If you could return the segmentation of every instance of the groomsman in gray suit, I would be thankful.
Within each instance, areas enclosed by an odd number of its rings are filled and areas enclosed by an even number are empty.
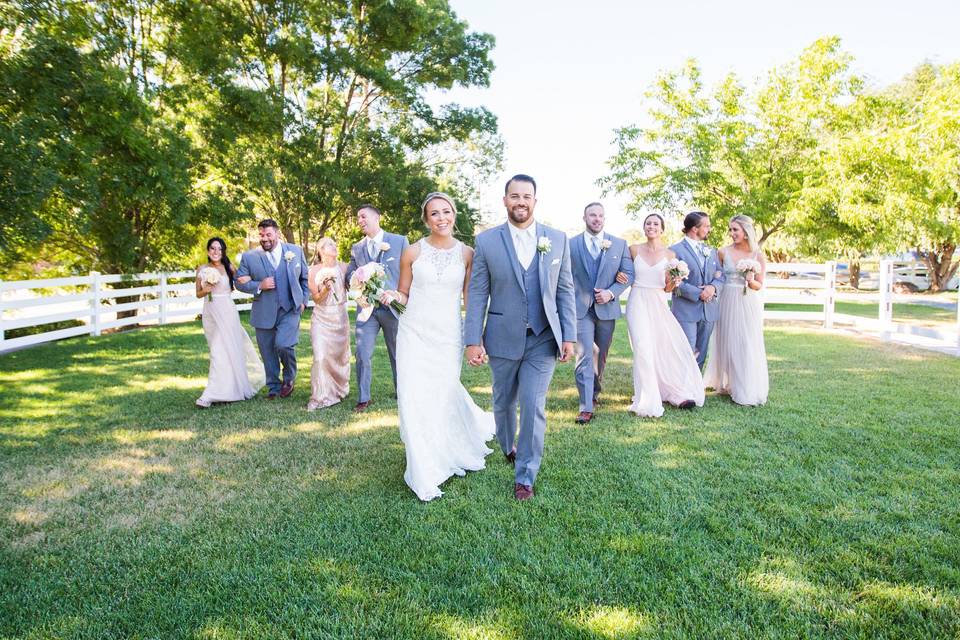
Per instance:
[[[258,223],[261,248],[244,252],[237,270],[237,289],[254,295],[250,318],[251,325],[255,328],[257,341],[264,364],[268,392],[267,399],[272,400],[279,396],[285,398],[292,394],[297,371],[295,348],[298,341],[300,319],[309,295],[308,282],[308,266],[301,247],[281,241],[278,224],[269,218]]]
[[[575,288],[577,323],[577,357],[575,375],[579,396],[579,413],[576,420],[579,425],[591,422],[601,387],[606,360],[612,341],[616,321],[621,315],[619,297],[633,281],[634,269],[626,241],[603,232],[605,213],[602,203],[594,202],[587,205],[584,210],[585,231],[571,239],[570,244],[573,277]],[[617,282],[618,271],[626,274],[627,284]],[[594,344],[598,349],[597,359],[594,363]]]
[[[365,236],[351,247],[351,259],[344,276],[348,287],[352,274],[358,268],[371,262],[378,262],[385,268],[385,290],[396,290],[398,281],[401,255],[408,246],[407,237],[383,231],[380,226],[381,211],[371,204],[364,204],[357,210],[357,223]],[[354,412],[364,412],[371,402],[372,358],[377,336],[382,328],[392,370],[395,390],[397,386],[395,353],[399,314],[389,306],[378,303],[368,320],[356,322],[356,370],[359,388],[358,402],[354,408]]]
[[[533,497],[533,486],[541,464],[544,444],[546,395],[557,361],[566,362],[573,356],[576,336],[576,315],[569,245],[563,233],[535,221],[536,183],[530,176],[519,174],[506,183],[504,201],[509,221],[477,235],[468,295],[464,332],[468,364],[479,367],[488,357],[493,376],[493,404],[497,439],[508,461],[515,465],[514,497],[522,501]],[[519,434],[517,418],[519,406]]]
[[[679,259],[686,262],[690,271],[689,277],[673,290],[671,310],[681,326],[696,356],[700,370],[704,367],[713,326],[719,315],[718,295],[725,280],[716,249],[708,246],[705,241],[711,230],[710,219],[706,213],[695,211],[687,214],[684,220],[684,239],[670,247]]]

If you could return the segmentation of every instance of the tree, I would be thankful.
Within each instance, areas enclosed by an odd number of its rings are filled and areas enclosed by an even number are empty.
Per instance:
[[[752,95],[731,74],[709,95],[705,93],[698,64],[691,60],[681,71],[662,74],[648,96],[655,102],[649,111],[651,126],[629,126],[616,130],[617,153],[609,160],[610,173],[598,182],[607,190],[629,195],[628,210],[637,213],[649,209],[668,212],[690,206],[706,209],[721,224],[734,215],[744,213],[755,219],[762,243],[787,227],[799,210],[804,182],[819,171],[816,161],[819,141],[833,128],[847,101],[858,93],[863,83],[850,70],[850,57],[841,51],[839,38],[826,38],[811,44],[795,62],[770,72],[764,85]]]
[[[478,154],[499,154],[495,117],[483,108],[470,109],[451,104],[433,109],[425,98],[426,90],[487,84],[492,67],[488,54],[494,42],[490,35],[471,33],[443,0],[406,0],[363,2],[216,0],[200,3],[184,0],[174,3],[177,18],[176,51],[204,99],[194,99],[201,109],[201,133],[210,154],[209,174],[238,200],[248,201],[259,215],[276,218],[287,240],[303,245],[335,230],[350,235],[353,210],[367,200],[381,207],[395,230],[410,226],[422,196],[442,182],[443,171],[429,163],[429,149],[446,142],[481,141]]]

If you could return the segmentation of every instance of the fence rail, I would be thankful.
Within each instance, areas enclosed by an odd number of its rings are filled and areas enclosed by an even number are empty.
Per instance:
[[[92,273],[86,276],[20,281],[0,281],[0,353],[51,341],[81,335],[99,336],[103,331],[139,324],[167,324],[201,314],[203,301],[195,297],[194,270],[124,275]],[[911,334],[942,342],[947,346],[960,348],[960,301],[958,305],[956,323],[952,329],[921,326],[893,321],[894,292],[894,261],[883,260],[879,268],[878,318],[869,318],[837,313],[837,263],[769,263],[763,296],[765,304],[814,305],[821,308],[813,310],[765,309],[765,319],[819,321],[828,329],[840,324],[851,325],[879,332],[886,340],[897,334]],[[249,310],[252,296],[237,291],[232,294],[240,310]],[[8,332],[35,327],[39,330],[28,335],[9,337]],[[136,298],[131,301],[119,301],[125,298]]]

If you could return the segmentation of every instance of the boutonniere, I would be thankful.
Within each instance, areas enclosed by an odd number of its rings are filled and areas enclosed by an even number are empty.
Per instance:
[[[386,252],[390,250],[391,246],[388,242],[382,242],[378,244],[378,250],[381,252]]]
[[[552,244],[549,238],[545,236],[538,237],[537,246],[537,251],[542,254],[549,253],[552,247]]]
[[[600,247],[601,251],[605,251],[611,247],[613,242],[608,239],[603,239],[600,243]]]
[[[700,251],[703,257],[706,258],[710,256],[712,249],[708,246],[704,244],[700,244]]]
[[[296,257],[294,252],[293,252],[289,250],[284,253],[284,259],[288,262],[290,262]]]

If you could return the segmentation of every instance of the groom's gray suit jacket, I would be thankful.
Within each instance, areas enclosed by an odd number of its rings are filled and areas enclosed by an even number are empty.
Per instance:
[[[507,223],[477,235],[469,288],[464,333],[465,345],[478,345],[482,343],[490,356],[514,359],[523,358],[526,341],[526,320],[524,316],[528,307],[525,298],[524,279]],[[569,245],[565,234],[536,222],[536,238],[548,237],[551,244],[550,250],[542,254],[538,249],[533,260],[539,260],[539,275],[544,311],[560,350],[562,342],[576,342],[576,312]]]

